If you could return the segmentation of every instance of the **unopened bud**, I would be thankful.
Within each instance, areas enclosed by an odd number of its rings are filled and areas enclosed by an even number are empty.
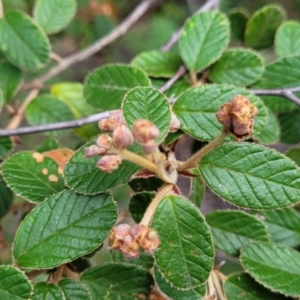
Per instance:
[[[145,251],[145,252],[152,253],[159,245],[160,241],[156,231],[146,226],[141,224],[136,224],[132,229],[132,234],[135,239],[139,244]]]
[[[133,135],[137,142],[144,144],[148,142],[149,140],[153,140],[157,138],[160,134],[159,130],[153,123],[148,120],[138,120],[134,123],[133,128]]]
[[[114,130],[113,135],[113,140],[114,146],[118,149],[122,149],[127,147],[134,143],[134,139],[132,133],[126,125],[120,125]]]
[[[91,146],[90,146],[84,149],[84,157],[93,157],[98,155],[102,155],[103,153],[103,149],[99,148],[97,145],[93,145]]]
[[[99,136],[96,143],[97,143],[97,146],[101,149],[102,149],[104,155],[107,151],[108,151],[112,144],[112,139],[109,135],[103,134]]]
[[[177,131],[180,127],[180,122],[176,115],[173,112],[171,115],[171,120],[169,132],[173,133],[173,132]]]
[[[231,126],[232,121],[231,118],[231,103],[226,103],[222,105],[216,115],[217,118],[220,123],[223,124],[226,129],[230,128]]]
[[[138,243],[136,241],[131,235],[127,235],[124,240],[124,242],[120,249],[123,253],[126,258],[134,259],[135,258],[139,257],[140,253],[140,247]]]
[[[118,125],[119,127],[119,123],[114,120],[110,119],[103,119],[99,121],[99,127],[102,131],[107,132],[113,132]]]
[[[125,237],[131,233],[131,227],[127,224],[122,224],[115,226],[111,231],[109,236],[110,244],[110,249],[116,250],[120,250],[120,247],[123,245]]]
[[[142,145],[142,149],[145,154],[152,154],[157,149],[157,145],[155,141],[156,140],[149,140],[149,141],[143,144]]]
[[[97,167],[103,171],[109,173],[119,168],[119,166],[121,162],[122,161],[120,156],[118,155],[104,155],[98,162]]]
[[[111,111],[110,112],[110,119],[116,122],[120,125],[126,125],[126,123],[125,119],[121,110],[113,110]]]

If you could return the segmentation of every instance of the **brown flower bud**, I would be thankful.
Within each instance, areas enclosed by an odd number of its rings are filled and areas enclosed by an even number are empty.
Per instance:
[[[258,111],[256,107],[250,103],[249,99],[242,95],[238,95],[233,98],[232,102],[222,105],[220,109],[216,115],[219,122],[223,124],[225,129],[233,134],[237,140],[241,139],[248,136],[252,133],[254,122],[254,117]]]
[[[99,127],[102,131],[107,132],[112,132],[117,128],[115,127],[119,126],[119,123],[114,120],[110,119],[103,119],[99,121]]]
[[[131,258],[133,259],[139,257],[140,253],[140,246],[132,236],[133,235],[126,235],[124,239],[123,245],[120,248],[126,258]]]
[[[118,149],[122,149],[127,147],[132,144],[133,144],[134,140],[132,133],[126,125],[120,125],[114,130],[113,135],[113,140],[114,146]]]
[[[98,155],[102,155],[103,153],[103,149],[99,148],[97,145],[93,145],[91,146],[90,146],[84,149],[84,157],[93,157]]]
[[[159,238],[155,230],[152,229],[146,226],[141,224],[136,224],[132,229],[132,235],[139,244],[145,251],[145,252],[152,253],[158,246],[160,242]]]
[[[154,152],[157,148],[157,144],[156,144],[155,140],[149,140],[149,141],[143,144],[140,145],[142,145],[142,149],[145,154],[150,154]]]
[[[118,155],[104,155],[98,162],[97,167],[103,171],[106,172],[110,173],[111,172],[114,170],[118,169],[121,162],[122,161],[120,156]]]
[[[180,127],[180,122],[176,115],[173,112],[171,115],[171,120],[169,132],[173,133],[173,132],[177,131]]]
[[[106,154],[110,147],[111,147],[112,143],[112,139],[109,135],[103,134],[99,136],[96,142],[98,147],[103,150],[102,154]]]
[[[110,249],[117,250],[118,250],[123,243],[126,236],[131,234],[131,226],[127,224],[122,224],[115,226],[111,231],[109,236],[110,242]]]
[[[158,137],[160,133],[158,129],[153,123],[148,120],[138,120],[134,123],[133,128],[133,132],[132,130],[133,135],[137,142],[144,144],[148,142],[149,140],[153,140],[157,138]]]

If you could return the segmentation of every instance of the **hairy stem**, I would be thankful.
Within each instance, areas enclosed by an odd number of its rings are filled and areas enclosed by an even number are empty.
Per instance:
[[[218,299],[222,300],[226,300],[226,298],[224,294],[224,292],[219,280],[215,271],[214,269],[211,274],[214,286],[218,295]]]
[[[178,167],[177,171],[180,172],[184,171],[193,167],[197,165],[202,158],[209,152],[217,146],[223,142],[223,141],[229,133],[227,132],[222,131],[222,133],[208,144],[202,148],[185,162]]]
[[[197,73],[192,71],[190,73],[190,85],[193,87],[197,86],[197,79],[198,81],[197,77]]]
[[[173,185],[174,184],[166,184],[160,189],[148,207],[140,223],[141,224],[147,226],[151,225],[150,224],[157,207],[163,198],[172,193]]]
[[[72,270],[71,269],[69,266],[65,265],[64,268],[63,273],[68,277],[78,280],[80,277],[80,275]]]

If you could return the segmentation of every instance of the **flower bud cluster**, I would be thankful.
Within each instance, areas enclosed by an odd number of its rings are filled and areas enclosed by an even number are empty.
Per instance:
[[[257,107],[251,104],[248,98],[242,95],[236,95],[230,103],[223,104],[217,113],[216,116],[219,122],[222,123],[226,131],[231,132],[237,140],[242,139],[252,134],[254,123],[254,117],[258,111]]]
[[[110,249],[122,252],[126,258],[135,258],[139,257],[142,248],[147,253],[152,253],[158,246],[160,242],[156,231],[146,226],[141,224],[137,224],[132,227],[127,224],[121,224],[114,227],[111,232],[109,236],[110,242]]]

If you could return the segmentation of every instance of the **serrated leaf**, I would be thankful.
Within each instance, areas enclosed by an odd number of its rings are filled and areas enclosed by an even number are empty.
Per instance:
[[[155,196],[155,192],[142,192],[134,195],[130,200],[129,207],[129,211],[132,217],[136,223],[140,223],[142,219],[147,208]]]
[[[258,49],[266,48],[273,45],[274,37],[277,29],[284,20],[285,18],[285,12],[280,6],[273,4],[270,5],[267,5],[256,11],[253,15],[248,21],[246,26],[245,35],[245,42],[246,46]]]
[[[179,47],[181,56],[187,67],[191,71],[197,72],[203,70],[220,58],[227,46],[229,41],[230,29],[229,21],[223,13],[215,11],[206,11],[195,15],[188,19],[184,26],[183,32],[179,40]]]
[[[40,125],[59,122],[66,121],[74,119],[72,112],[66,104],[59,100],[51,96],[47,95],[43,95],[36,98],[32,101],[30,103],[27,107],[26,112],[26,117],[29,123],[33,125]],[[65,133],[67,131],[63,131],[53,131],[48,134],[58,134],[60,135]]]
[[[289,296],[296,297],[300,297],[300,285],[296,284],[300,279],[300,253],[288,247],[278,245],[273,243],[261,242],[254,242],[246,245],[241,252],[241,263],[246,270],[253,278],[264,286],[272,290]]]
[[[3,95],[5,102],[9,102],[15,95],[16,93],[23,81],[22,73],[21,70],[9,63],[4,61],[5,62],[0,62],[0,88],[2,89]],[[1,110],[1,104],[0,105],[0,112]],[[2,94],[1,97],[2,99]],[[0,102],[1,103],[1,99]]]
[[[128,259],[124,257],[123,253],[115,251],[111,251],[112,259],[113,257],[114,262],[123,263],[132,264],[143,267],[144,268],[148,270],[152,267],[154,263],[154,259],[153,256],[144,252],[141,252],[139,257],[135,259]]]
[[[105,299],[103,298],[111,299],[136,300],[143,295],[146,297],[150,290],[150,286],[153,285],[153,279],[146,269],[132,265],[118,263],[106,263],[99,266],[93,267],[84,272],[81,277],[81,281],[87,285],[90,290],[92,299]]]
[[[296,21],[287,21],[283,23],[282,23],[278,29],[276,33],[275,40],[275,47],[276,53],[278,57],[284,57],[295,56],[300,55],[300,42],[299,38],[300,32],[300,23]]]
[[[242,273],[236,273],[229,276],[226,280],[224,284],[224,290],[228,299],[235,300],[241,299],[254,300],[283,300],[287,298],[277,294],[271,292],[259,284],[252,278],[248,274],[240,272]]]
[[[228,18],[230,22],[231,36],[238,40],[244,41],[244,35],[246,26],[248,19],[247,13],[242,9],[236,8],[238,9],[231,10],[228,14]]]
[[[20,152],[12,156],[5,161],[2,166],[3,177],[12,190],[26,199],[33,202],[41,202],[46,198],[64,189],[64,184],[61,175],[62,171],[55,161],[39,153],[26,151],[27,152]]]
[[[197,208],[184,198],[176,196],[167,196],[159,204],[153,217],[152,226],[158,233],[160,240],[160,244],[154,253],[156,263],[160,271],[167,280],[173,285],[178,288],[192,289],[198,286],[205,282],[208,277],[213,265],[214,253],[210,230],[203,217]]]
[[[260,96],[260,97],[268,108],[273,112],[276,113],[288,112],[294,110],[298,108],[298,106],[294,103],[283,97],[271,96]],[[299,98],[300,93],[295,93]]]
[[[0,160],[2,160],[8,156],[13,149],[14,148],[14,144],[11,138],[12,137],[2,137],[4,138],[0,138]]]
[[[41,153],[52,150],[62,148],[61,144],[60,143],[57,139],[53,138],[50,138],[46,140],[46,141],[36,148],[36,151],[40,153]]]
[[[278,119],[280,126],[281,133],[280,137],[280,141],[287,144],[295,144],[299,142],[300,140],[300,110],[298,109],[290,112],[284,113],[278,115]]]
[[[204,284],[200,286],[193,289],[185,290],[180,290],[174,287],[169,283],[166,280],[162,275],[158,269],[156,265],[154,268],[154,274],[155,280],[161,291],[166,295],[173,299],[188,300],[198,300],[203,298],[206,292],[206,285]]]
[[[16,263],[20,266],[32,268],[51,268],[74,260],[79,257],[92,251],[102,243],[115,223],[117,218],[117,211],[116,206],[111,196],[103,194],[92,196],[79,195],[72,191],[64,191],[49,198],[38,206],[26,216],[19,228],[14,242],[13,253]]]
[[[218,147],[211,151],[201,160],[199,165],[201,173],[208,186],[219,196],[237,206],[246,208],[257,209],[272,209],[290,206],[300,201],[300,169],[298,169],[294,162],[278,152],[257,144],[245,143],[229,143]]]
[[[21,12],[9,12],[0,21],[0,48],[11,62],[18,67],[33,71],[42,67],[48,62],[50,53],[50,42],[42,31],[34,22],[30,17]]]
[[[194,203],[199,209],[204,198],[205,194],[206,187],[205,182],[201,176],[197,176],[197,177],[191,179],[191,183],[189,195],[189,200],[193,203]]]
[[[255,82],[262,76],[264,69],[264,62],[262,57],[257,53],[251,50],[245,49],[229,49],[223,53],[222,57],[213,65],[209,74],[210,81],[217,83],[233,84],[237,86],[247,86]]]
[[[300,166],[300,147],[292,147],[294,148],[290,148],[286,150],[285,155],[291,159],[299,166]]]
[[[0,177],[0,219],[8,212],[12,204],[13,200],[13,194],[2,179],[1,175]]]
[[[97,168],[97,163],[100,157],[84,158],[84,149],[91,145],[95,142],[89,142],[78,150],[71,158],[67,164],[64,170],[64,177],[66,184],[77,192],[91,195],[107,191],[108,190],[121,185],[130,181],[132,176],[138,171],[140,167],[134,164],[127,161],[123,161],[117,170],[113,171],[112,173],[108,173],[104,172]]]
[[[264,128],[258,133],[253,136],[254,139],[257,140],[261,143],[266,145],[270,145],[274,144],[278,142],[280,138],[280,129],[278,121],[274,114],[269,109],[268,113],[267,122]]]
[[[156,191],[165,183],[162,180],[156,177],[149,177],[147,178],[135,178],[131,181],[129,182],[129,186],[131,187],[133,191],[137,193],[140,192],[149,191],[147,192]]]
[[[140,119],[145,119],[149,120],[157,126],[160,132],[160,136],[156,140],[158,143],[162,141],[167,134],[169,130],[171,119],[171,114],[170,107],[169,103],[167,99],[162,93],[155,89],[151,87],[137,87],[128,92],[124,98],[122,110],[123,110],[124,117],[130,129],[132,129],[135,122]]]
[[[116,109],[119,109],[121,105],[121,101],[126,93],[133,88],[139,86],[151,86],[150,81],[144,72],[136,68],[125,65],[106,65],[94,71],[86,78],[84,86],[84,94],[89,104],[101,111]]]
[[[64,299],[67,300],[73,300],[77,299],[84,300],[91,300],[90,296],[89,291],[86,285],[85,286],[82,282],[71,279],[63,279],[59,281],[58,285],[62,291],[64,295]]]
[[[181,129],[193,137],[202,140],[212,140],[220,134],[222,127],[221,123],[219,123],[216,117],[216,114],[222,104],[231,101],[233,97],[239,94],[245,95],[258,109],[258,113],[255,117],[254,133],[261,131],[265,125],[267,120],[267,111],[262,101],[256,96],[243,88],[225,85],[206,84],[198,87],[192,88],[182,94],[174,104],[172,109],[181,122]]]
[[[41,282],[34,284],[34,293],[31,299],[34,300],[40,300],[44,299],[49,300],[65,300],[62,290],[56,285],[52,283]]]
[[[132,60],[131,65],[144,71],[150,76],[155,77],[171,78],[177,71],[182,62],[179,54],[172,52],[166,52],[155,50],[150,51],[146,51],[139,54]]]
[[[273,242],[291,247],[296,247],[300,245],[300,214],[292,208],[286,208],[286,209],[267,212],[267,211],[262,213],[264,222],[267,226]]]
[[[60,31],[68,25],[71,21],[75,15],[76,11],[76,0],[64,0],[63,2],[59,0],[50,0],[52,1],[44,0],[38,0],[35,5],[34,10],[34,16],[37,22],[43,29],[47,34],[55,33]]]
[[[218,249],[229,255],[234,256],[239,256],[241,247],[248,243],[252,241],[269,241],[269,238],[266,226],[259,220],[255,217],[251,215],[241,211],[227,211],[215,211],[205,216],[207,222],[211,229],[214,243],[214,246]]]
[[[21,271],[11,266],[6,265],[2,265],[0,268],[0,296],[1,300],[19,300],[23,299],[25,300],[29,299],[32,293],[32,286],[25,274]]]

